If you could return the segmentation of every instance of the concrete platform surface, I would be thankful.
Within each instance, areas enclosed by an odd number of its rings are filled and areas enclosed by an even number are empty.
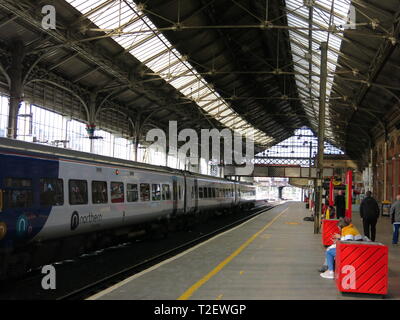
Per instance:
[[[231,230],[215,237],[162,263],[131,277],[120,283],[90,298],[95,299],[113,300],[117,299],[130,300],[173,300],[177,299],[214,300],[310,300],[325,299],[329,300],[340,299],[376,299],[376,296],[342,294],[337,291],[334,281],[321,278],[318,272],[324,258],[324,249],[321,243],[321,235],[313,235],[313,222],[302,221],[304,217],[310,215],[302,202],[288,202],[262,214]],[[388,299],[400,299],[399,279],[400,275],[400,247],[390,247],[389,268],[389,290]],[[391,233],[390,218],[383,217],[379,222],[377,241],[390,245]],[[359,214],[355,211],[353,220],[362,232]]]

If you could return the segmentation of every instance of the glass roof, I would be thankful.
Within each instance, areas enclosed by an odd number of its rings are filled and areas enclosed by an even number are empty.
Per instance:
[[[274,138],[253,127],[237,113],[228,104],[203,78],[188,61],[187,57],[181,55],[163,35],[143,12],[141,6],[132,2],[109,0],[66,0],[99,28],[105,32],[112,32],[116,35],[111,37],[137,59],[192,101],[225,126],[242,134],[254,134],[254,142],[267,146],[273,144]]]
[[[308,1],[302,0],[286,0],[286,6],[289,29],[289,33],[291,41],[291,47],[296,75],[296,81],[303,106],[314,129],[318,127],[320,74],[320,70],[321,54],[319,48],[321,42],[328,42],[328,70],[327,93],[327,101],[329,101],[333,84],[333,76],[336,70],[342,39],[341,34],[336,34],[331,32],[327,32],[330,28],[341,29],[347,23],[351,0],[314,0],[308,2],[313,2],[312,27],[312,49],[309,53],[309,33],[308,31],[310,18],[309,11],[309,7],[304,4]],[[332,133],[332,127],[328,115],[326,118],[326,133],[327,137],[334,140]],[[329,104],[326,105],[326,114],[329,115]],[[310,71],[310,58],[311,56],[312,68]],[[305,72],[309,76],[304,76]]]

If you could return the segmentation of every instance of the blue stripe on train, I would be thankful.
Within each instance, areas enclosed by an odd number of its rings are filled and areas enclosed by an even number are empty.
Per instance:
[[[33,199],[33,205],[29,208],[19,208],[5,209],[0,214],[0,247],[12,247],[14,243],[24,243],[30,240],[40,232],[46,222],[51,211],[51,207],[40,207],[39,179],[44,178],[59,178],[59,160],[46,160],[34,158],[30,156],[9,155],[0,152],[0,189],[5,190],[4,178],[17,178],[32,179]]]

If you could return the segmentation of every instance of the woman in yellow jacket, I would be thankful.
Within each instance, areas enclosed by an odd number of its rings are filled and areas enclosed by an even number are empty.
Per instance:
[[[355,227],[351,222],[351,219],[347,217],[339,219],[338,225],[341,229],[341,235],[337,234],[335,236],[336,240],[339,239],[343,241],[358,241],[363,240],[363,238],[359,231]],[[331,245],[326,251],[326,261],[328,268],[325,272],[321,273],[321,277],[328,279],[334,279],[334,265],[336,253],[336,244]]]

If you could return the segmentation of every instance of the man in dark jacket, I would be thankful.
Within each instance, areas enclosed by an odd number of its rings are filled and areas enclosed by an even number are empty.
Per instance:
[[[376,200],[372,197],[372,193],[370,191],[366,191],[366,198],[362,202],[360,206],[360,215],[363,221],[364,235],[373,241],[375,241],[376,233],[376,226],[380,211],[379,206]]]
[[[392,224],[393,224],[393,238],[392,243],[396,245],[398,242],[399,233],[400,223],[400,195],[397,195],[396,200],[397,201],[392,204],[390,211]]]
[[[337,219],[343,218],[345,217],[345,213],[346,207],[345,198],[342,190],[340,190],[338,195],[335,198],[336,213]]]

